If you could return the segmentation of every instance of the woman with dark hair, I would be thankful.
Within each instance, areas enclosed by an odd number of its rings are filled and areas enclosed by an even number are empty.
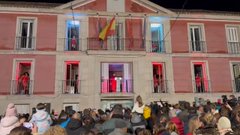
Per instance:
[[[9,135],[32,135],[32,130],[23,126],[19,126],[21,127],[17,127],[11,130]]]

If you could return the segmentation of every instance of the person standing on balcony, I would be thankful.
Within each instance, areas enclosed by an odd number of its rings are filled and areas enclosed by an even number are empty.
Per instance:
[[[22,86],[24,93],[25,94],[29,94],[29,80],[30,82],[29,74],[30,73],[26,72],[19,78],[19,81]]]
[[[202,79],[197,72],[195,79],[196,87],[196,91],[200,93],[201,91],[202,93],[202,88],[201,83]]]
[[[113,74],[112,75],[110,78],[110,83],[109,81],[110,85],[110,89],[109,92],[116,92],[117,82],[115,78],[116,76],[117,75]]]
[[[75,35],[74,35],[71,40],[71,50],[76,50],[77,48],[77,41]]]
[[[154,93],[159,93],[159,75],[158,74],[154,74],[153,82],[154,84]]]

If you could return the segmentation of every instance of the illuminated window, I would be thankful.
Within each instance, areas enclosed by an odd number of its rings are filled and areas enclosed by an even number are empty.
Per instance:
[[[102,71],[101,72],[101,92],[104,93],[126,93],[124,92],[129,93],[133,92],[133,88],[132,71],[132,64],[130,63],[102,63],[101,66]]]
[[[193,74],[194,76],[193,81],[194,91],[197,93],[203,93],[210,92],[210,80],[208,80],[208,78],[206,66],[205,62],[194,62],[193,65]]]
[[[65,80],[63,80],[63,93],[68,94],[77,94],[81,91],[79,89],[80,84],[79,77],[79,62],[75,62],[69,61],[70,62],[65,62],[66,68],[65,76]]]
[[[159,23],[151,23],[150,28],[151,26],[151,34],[152,42],[151,40],[152,44],[152,52],[163,52],[165,51],[163,39],[164,38],[163,31],[163,25]]]
[[[33,92],[33,83],[34,83],[32,79],[33,69],[33,61],[31,60],[17,60],[13,63],[15,63],[14,70],[15,77],[13,79],[11,85],[11,93],[14,94],[32,94]]]
[[[153,93],[167,93],[167,80],[165,78],[165,72],[164,63],[153,63],[152,66],[153,74],[152,85],[152,89]]]
[[[72,20],[67,20],[67,24],[66,39],[65,49],[69,51],[74,51],[79,50],[79,46],[80,42],[79,38],[80,22],[75,20],[74,21]]]

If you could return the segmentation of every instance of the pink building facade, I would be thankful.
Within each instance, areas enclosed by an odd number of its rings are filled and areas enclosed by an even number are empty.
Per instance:
[[[182,13],[174,12],[148,1],[140,0],[127,0],[123,1],[101,0],[85,1],[77,0],[63,5],[35,3],[26,3],[28,7],[16,2],[16,7],[12,8],[10,2],[4,2],[0,11],[0,35],[0,59],[2,67],[0,74],[0,96],[1,107],[3,111],[8,102],[12,102],[16,104],[20,112],[31,112],[31,108],[40,102],[48,103],[51,108],[59,111],[68,107],[78,110],[91,107],[96,108],[111,108],[115,103],[120,103],[127,107],[132,107],[136,95],[141,95],[146,103],[162,99],[174,104],[180,100],[194,101],[194,97],[201,97],[215,101],[225,94],[237,94],[240,90],[240,54],[239,34],[239,16],[232,14],[228,16],[226,14],[206,12],[196,12],[190,11]],[[99,39],[99,35],[114,17],[114,33],[107,35],[105,40]]]

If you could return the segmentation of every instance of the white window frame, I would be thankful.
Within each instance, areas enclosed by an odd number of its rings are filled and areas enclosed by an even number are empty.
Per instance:
[[[204,44],[205,46],[202,47],[202,50],[198,51],[196,51],[196,48],[195,51],[192,47],[192,43],[191,45],[192,42],[191,37],[191,28],[199,28],[200,30],[200,34],[199,32],[200,36],[200,39],[201,37],[200,41],[205,41],[206,44],[205,31],[204,24],[202,23],[188,23],[188,39],[189,43],[188,41],[189,47],[189,51],[191,52],[200,52],[207,51],[207,46],[208,45]]]
[[[165,82],[164,81],[165,84],[163,85],[167,85],[164,87],[166,88],[165,93],[169,93],[169,89],[168,85],[169,87],[168,83],[166,69],[166,63],[164,62],[151,62],[151,74],[152,72],[151,78],[153,79],[151,79],[154,84],[153,80],[154,82],[153,77],[154,79],[153,72],[153,66],[154,64],[158,64],[162,65],[162,70],[163,78],[162,78]],[[154,86],[154,85],[155,84],[151,85]],[[153,91],[153,88],[152,89]]]
[[[240,51],[239,47],[240,45],[240,26],[238,25],[230,24],[226,24],[225,27],[226,34],[227,44],[228,52],[233,53],[239,53]],[[229,33],[230,31],[228,30],[231,29],[231,32],[235,32],[230,34]],[[237,30],[234,30],[235,29]]]
[[[37,31],[37,17],[17,17],[17,24],[16,29],[17,27],[16,32],[16,37],[22,37],[21,30],[22,32],[22,22],[26,22],[28,23],[32,22],[33,24],[32,38],[35,38],[31,41],[33,41],[31,47],[32,48],[20,48],[22,47],[17,48],[17,46],[18,42],[19,42],[17,38],[15,40],[15,48],[18,49],[24,50],[25,49],[36,49],[36,43],[37,39],[36,35]],[[28,45],[28,42],[27,43]]]
[[[24,59],[26,58],[20,59],[22,58],[15,58],[17,59],[13,59],[13,63],[12,74],[13,72],[12,76],[12,80],[15,80],[16,78],[16,73],[17,75],[16,68],[18,68],[18,64],[21,63],[31,63],[31,69],[29,75],[31,76],[29,76],[30,78],[30,82],[31,80],[33,81],[31,85],[32,87],[31,91],[29,88],[29,92],[30,90],[33,94],[34,92],[34,83],[35,67],[35,59],[29,59],[31,58],[27,59],[28,58]],[[11,84],[11,89],[12,91],[13,87]]]
[[[193,60],[189,61],[191,62],[191,68],[190,66],[191,71],[191,75],[192,77],[191,81],[195,80],[195,78],[194,67],[195,63],[203,63],[205,66],[207,80],[210,80],[211,82],[209,71],[208,61],[202,60],[204,61],[198,60]],[[209,93],[210,92],[211,94],[212,90],[211,83],[208,83],[208,92],[203,92],[205,93]],[[196,93],[195,88],[195,86],[193,82],[190,83],[192,83],[193,93]]]
[[[119,17],[115,17],[116,25],[115,31],[115,35],[113,35],[105,38],[109,39],[108,40],[107,45],[108,43],[108,50],[121,50],[125,50],[125,27],[126,29],[125,19],[123,19]],[[122,35],[118,36],[117,35],[118,30],[117,27],[120,23],[122,25],[121,34]],[[117,43],[119,39],[120,44],[119,49],[117,49]],[[105,25],[109,24],[112,18],[108,18],[107,24]],[[103,29],[105,27],[104,25]]]
[[[236,92],[236,88],[235,85],[232,81],[235,80],[234,76],[233,65],[235,64],[239,64],[240,66],[240,61],[231,61],[229,62],[231,77],[231,84],[232,88],[232,92]],[[238,91],[238,93],[239,93],[239,92]]]

